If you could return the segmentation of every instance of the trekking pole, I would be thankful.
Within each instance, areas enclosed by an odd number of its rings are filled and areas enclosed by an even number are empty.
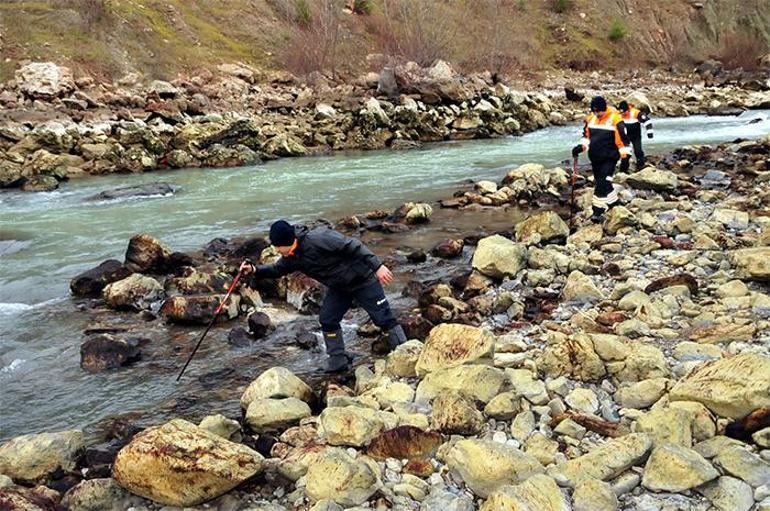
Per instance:
[[[225,296],[217,308],[213,317],[193,350],[184,366],[175,380],[178,382],[184,373],[200,346],[205,337],[209,332],[221,311],[236,287],[242,275],[243,270],[240,268]]]
[[[578,157],[574,157],[573,161],[571,179],[571,190],[570,205],[569,228],[571,232],[573,228],[574,219],[575,199],[575,188],[577,176],[577,169]]]

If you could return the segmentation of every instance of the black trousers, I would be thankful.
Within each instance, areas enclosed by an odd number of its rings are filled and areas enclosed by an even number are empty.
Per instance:
[[[636,161],[636,166],[637,170],[641,170],[644,166],[646,161],[642,146],[642,138],[641,133],[637,134],[628,133],[632,144]],[[630,166],[630,158],[626,158],[621,161],[620,170],[623,172],[627,172]]]
[[[612,179],[618,160],[617,158],[591,158],[591,162],[595,183],[592,203],[594,214],[598,215],[604,213],[606,210],[617,202],[618,198],[613,186]]]
[[[368,313],[374,324],[387,332],[398,324],[391,310],[383,288],[379,281],[375,280],[373,282],[352,290],[333,288],[329,288],[320,310],[319,319],[323,332],[335,332],[340,329],[340,323],[346,313],[352,306],[354,301]]]

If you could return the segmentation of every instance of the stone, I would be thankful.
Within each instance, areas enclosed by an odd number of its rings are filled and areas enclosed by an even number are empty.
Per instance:
[[[682,492],[699,486],[718,477],[719,473],[706,459],[692,449],[676,444],[663,444],[654,449],[645,466],[641,485],[650,490],[657,491]]]
[[[696,295],[699,290],[699,285],[697,279],[691,275],[685,273],[681,273],[673,276],[660,278],[655,280],[645,287],[644,292],[648,295],[661,290],[671,287],[684,285],[688,287],[692,295]]]
[[[767,427],[755,432],[752,436],[753,441],[759,446],[765,449],[770,448],[770,427]]]
[[[609,372],[614,372],[619,381],[628,382],[636,382],[653,378],[667,378],[670,374],[670,370],[668,366],[668,362],[663,352],[657,346],[646,344],[642,344],[637,342],[630,345],[628,354],[616,373],[614,370]]]
[[[531,477],[522,483],[514,486],[507,485],[492,493],[486,501],[479,509],[483,511],[527,511],[531,510],[544,511],[572,511],[568,500],[551,477],[542,474],[538,474]]]
[[[770,405],[770,357],[756,354],[747,353],[703,363],[682,379],[670,390],[670,401],[693,401],[702,403],[713,412],[723,417],[740,418],[759,408]]]
[[[552,211],[546,211],[532,216],[515,225],[516,239],[525,243],[537,235],[542,243],[548,243],[566,239],[569,234],[569,228],[559,215]]]
[[[726,473],[741,479],[754,487],[758,487],[770,483],[770,464],[757,455],[738,445],[733,445],[725,448],[719,451],[712,461]]]
[[[62,509],[59,505],[59,493],[44,486],[39,486],[30,489],[19,486],[12,487],[0,488],[0,504],[3,510],[14,511],[48,511]]]
[[[504,391],[509,383],[508,379],[502,370],[484,365],[465,365],[457,367],[436,371],[429,374],[418,384],[415,401],[419,403],[424,403],[429,401],[445,390],[457,390],[469,397],[485,404]]]
[[[458,495],[449,491],[434,486],[427,498],[422,503],[420,507],[420,511],[432,511],[436,510],[447,511],[473,511],[476,509],[472,498],[465,494]]]
[[[151,304],[162,299],[165,295],[163,287],[158,281],[151,277],[138,274],[133,274],[123,279],[109,284],[103,289],[102,295],[108,306],[116,310],[141,311],[149,308]]]
[[[548,469],[548,474],[568,486],[574,488],[576,484],[589,479],[597,479],[606,481],[619,475],[632,466],[644,460],[652,447],[652,440],[644,433],[632,433],[609,441],[593,449],[584,455]]]
[[[651,190],[661,192],[675,192],[679,187],[679,181],[675,173],[665,170],[659,170],[653,167],[646,167],[641,171],[629,175],[626,181],[627,184],[634,188],[644,190]]]
[[[260,311],[256,311],[249,315],[247,321],[249,332],[253,335],[255,339],[260,339],[264,337],[275,328],[269,315]]]
[[[571,408],[580,412],[590,414],[594,414],[599,408],[599,399],[593,391],[589,389],[580,387],[571,391],[565,398],[565,402]]]
[[[431,372],[467,364],[484,363],[492,364],[495,338],[492,334],[485,330],[467,325],[455,324],[441,324],[432,329],[418,358],[415,369],[418,376],[422,377]]]
[[[613,490],[612,486],[608,483],[594,479],[588,479],[576,485],[573,495],[573,511],[616,511],[618,508],[618,500]]]
[[[97,511],[117,509],[127,509],[131,507],[132,500],[139,500],[132,497],[111,478],[96,479],[84,480],[68,491],[64,496],[62,500],[62,504],[68,511]]]
[[[691,425],[692,419],[691,415],[688,411],[676,408],[656,408],[644,414],[637,419],[636,428],[637,432],[647,433],[656,447],[665,444],[676,444],[684,446],[688,448],[692,446],[692,430]]]
[[[451,259],[461,255],[464,247],[464,241],[461,239],[450,239],[440,242],[431,249],[431,255],[445,259]]]
[[[311,463],[307,471],[305,491],[312,501],[318,501],[328,499],[346,507],[357,506],[363,504],[374,494],[377,489],[378,478],[372,466],[361,458],[354,459],[341,449],[328,449]]]
[[[80,274],[71,280],[70,285],[70,289],[73,295],[77,297],[95,297],[100,296],[103,289],[109,284],[124,279],[132,273],[123,264],[114,259],[105,261],[98,266],[88,270]]]
[[[230,441],[237,442],[241,442],[241,427],[239,423],[220,414],[217,414],[204,417],[199,424],[199,427]]]
[[[403,378],[411,378],[417,376],[416,368],[417,362],[424,347],[423,343],[417,340],[410,340],[405,343],[400,345],[387,356],[386,363],[386,372],[391,375]]]
[[[688,341],[682,341],[676,345],[673,351],[673,356],[678,360],[682,362],[695,361],[704,361],[717,359],[723,357],[723,351],[720,347],[708,344],[704,344]]]
[[[207,295],[179,295],[168,298],[163,304],[160,310],[160,314],[168,323],[206,325],[213,320],[221,302],[225,297],[224,293]],[[240,295],[231,294],[216,319],[221,320],[230,320],[236,318],[240,312]]]
[[[371,409],[354,406],[346,406],[344,407],[329,407],[324,410],[319,417],[320,431],[321,435],[329,445],[361,447],[368,444],[374,438],[387,429],[385,422],[379,412]]]
[[[494,397],[484,408],[484,412],[487,416],[497,420],[505,421],[513,419],[521,410],[521,398],[516,392],[504,392]]]
[[[694,441],[699,442],[713,437],[716,433],[716,425],[711,413],[703,404],[689,401],[676,401],[668,403],[668,407],[683,410],[689,413],[691,425],[692,437]]]
[[[246,422],[256,433],[264,433],[281,430],[296,424],[303,418],[308,417],[312,414],[309,406],[303,401],[294,397],[286,397],[288,398],[277,399],[265,398],[252,400],[248,407],[245,417]]]
[[[383,461],[389,458],[402,459],[428,459],[434,456],[438,448],[443,442],[443,436],[434,431],[426,431],[413,426],[400,426],[383,432],[371,441],[367,449],[367,453],[372,459]]]
[[[125,256],[125,266],[132,271],[142,273],[148,272],[153,273],[160,273],[164,271],[167,262],[171,254],[170,249],[148,234],[140,234],[131,237]]]
[[[749,290],[746,284],[740,280],[732,280],[721,285],[716,289],[715,293],[719,298],[738,297],[746,296],[749,294]]]
[[[696,491],[711,501],[711,504],[719,511],[750,511],[754,504],[753,491],[751,486],[740,480],[729,476],[722,476],[697,488]]]
[[[571,302],[586,303],[598,301],[604,299],[604,293],[598,289],[590,277],[577,270],[573,270],[569,275],[566,283],[562,292],[562,298],[567,302]]]
[[[610,235],[615,235],[621,229],[627,227],[636,227],[639,223],[639,222],[635,215],[623,206],[615,206],[607,214],[604,224],[604,230]]]
[[[480,432],[485,423],[483,415],[476,408],[473,401],[456,391],[449,391],[440,393],[432,402],[432,430],[447,434],[474,435]]]
[[[767,281],[770,280],[770,246],[749,248],[736,250],[730,253],[730,258],[735,268],[736,277],[745,280]]]
[[[618,303],[618,309],[625,311],[635,311],[640,307],[651,304],[651,299],[647,294],[638,290],[634,290],[624,296]]]
[[[688,337],[690,340],[705,344],[710,344],[727,343],[737,341],[748,341],[752,339],[757,331],[756,326],[752,324],[743,325],[730,323],[724,324],[712,324],[694,328],[688,332]]]
[[[567,376],[582,381],[593,381],[603,377],[606,373],[605,365],[595,350],[593,341],[586,336],[579,335],[570,339],[546,346],[542,354],[537,360],[537,366],[544,375],[551,377]]]
[[[716,208],[713,212],[710,218],[711,221],[721,224],[732,229],[743,230],[749,227],[749,215],[747,212],[724,208]]]
[[[430,205],[423,203],[419,203],[412,206],[407,212],[405,218],[406,223],[411,224],[420,224],[429,222],[434,210]]]
[[[512,390],[532,403],[536,405],[544,405],[548,403],[549,397],[545,384],[542,380],[536,379],[534,374],[527,369],[516,369],[508,368],[505,373],[508,376]]]
[[[272,367],[262,373],[250,384],[241,397],[240,401],[242,409],[247,409],[252,401],[256,399],[277,399],[293,397],[309,403],[313,400],[313,393],[310,387],[288,369],[281,367]]]
[[[124,488],[133,493],[163,504],[182,507],[193,506],[220,496],[262,471],[263,459],[261,455],[245,446],[231,442],[181,419],[175,419],[165,424],[149,428],[139,433],[118,453],[112,469],[113,477]]]
[[[10,477],[19,482],[41,482],[58,471],[71,472],[75,470],[78,457],[85,447],[83,433],[77,429],[52,433],[29,434],[13,438],[0,445],[0,473]]]
[[[653,378],[634,383],[626,387],[622,387],[616,392],[615,397],[622,407],[639,409],[648,408],[660,399],[665,393],[667,386],[668,380],[664,378]]]
[[[303,145],[301,140],[294,136],[286,133],[280,133],[270,138],[263,144],[261,149],[265,154],[283,157],[289,157],[304,156],[307,152],[307,148]]]
[[[552,465],[555,462],[557,453],[559,452],[559,443],[551,439],[539,432],[535,432],[527,439],[524,445],[524,452],[534,457],[544,466]]]
[[[122,339],[109,334],[98,334],[87,338],[80,348],[80,367],[89,372],[97,372],[109,369],[114,369],[131,363],[142,357],[139,347],[142,339],[134,338]]]
[[[47,100],[62,96],[74,90],[75,85],[72,73],[70,69],[66,67],[59,66],[51,62],[33,62],[23,66],[16,71],[15,78],[18,88],[23,94],[31,98]]]
[[[527,250],[524,244],[514,242],[499,235],[496,235],[480,239],[472,260],[472,267],[486,276],[496,279],[501,279],[505,277],[513,277],[526,267],[527,255]]]
[[[533,457],[524,453],[515,447],[488,440],[466,439],[456,443],[448,453],[446,463],[453,475],[464,482],[477,496],[485,498],[502,486],[525,481],[530,477],[543,471],[542,465]]]

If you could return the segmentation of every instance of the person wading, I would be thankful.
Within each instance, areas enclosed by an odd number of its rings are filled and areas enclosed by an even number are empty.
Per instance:
[[[394,317],[382,286],[392,283],[394,277],[391,271],[383,265],[379,258],[361,242],[324,226],[310,229],[304,226],[294,226],[283,220],[277,220],[270,228],[270,242],[282,256],[277,262],[269,265],[252,265],[247,261],[240,266],[244,273],[252,273],[258,278],[276,278],[299,271],[327,286],[327,291],[319,315],[328,358],[326,371],[330,373],[344,372],[350,369],[351,356],[346,353],[340,321],[355,302],[368,313],[375,325],[388,333],[388,345],[393,349],[407,340],[403,329]]]
[[[638,171],[644,168],[645,162],[645,157],[642,146],[642,124],[644,126],[648,140],[654,137],[652,122],[646,113],[635,107],[624,100],[617,105],[626,128],[628,136],[633,146],[634,153],[636,160],[636,170]],[[621,161],[620,172],[628,172],[630,164],[630,158],[626,158]]]
[[[618,160],[622,158],[627,159],[630,155],[630,143],[625,126],[620,114],[615,109],[608,109],[606,101],[602,96],[596,96],[591,101],[590,107],[592,112],[585,120],[581,142],[573,148],[572,153],[573,158],[577,158],[583,151],[588,150],[588,156],[591,163],[595,182],[592,204],[592,221],[597,223],[602,221],[604,213],[618,203],[618,196],[612,182],[612,178]]]

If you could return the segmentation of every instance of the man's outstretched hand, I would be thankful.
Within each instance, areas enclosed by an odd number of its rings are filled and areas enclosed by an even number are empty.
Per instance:
[[[380,283],[384,286],[388,285],[393,282],[394,278],[393,274],[386,266],[382,265],[376,272],[376,275]]]
[[[254,266],[251,262],[247,260],[242,263],[239,269],[239,272],[244,273],[242,274],[246,275],[255,271],[255,267]]]

